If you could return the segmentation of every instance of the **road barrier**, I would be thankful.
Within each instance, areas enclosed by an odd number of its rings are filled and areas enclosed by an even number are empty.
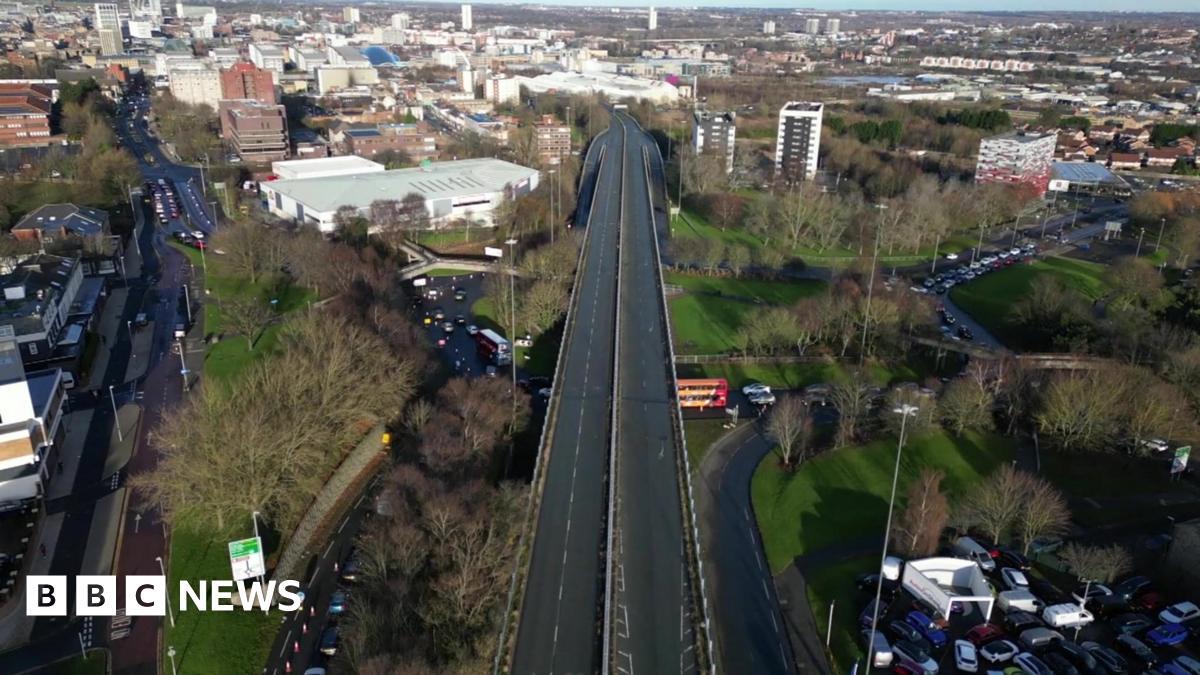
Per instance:
[[[519,626],[524,587],[529,565],[532,561],[533,537],[536,533],[537,515],[540,511],[540,500],[548,465],[549,443],[556,420],[562,387],[557,382],[554,387],[539,442],[526,513],[526,523],[520,534],[511,582],[493,667],[494,675],[509,672]],[[567,346],[573,336],[578,289],[591,236],[591,219],[596,199],[596,190],[593,189],[591,203],[588,207],[587,229],[581,245],[554,372],[555,380],[561,378]],[[597,185],[606,156],[606,147],[600,146],[595,172]],[[596,142],[607,130],[597,136],[592,142],[588,155],[600,144]]]

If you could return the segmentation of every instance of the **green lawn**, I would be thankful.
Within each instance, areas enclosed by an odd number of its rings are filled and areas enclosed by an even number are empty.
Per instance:
[[[856,659],[861,658],[861,650],[856,639],[858,635],[858,613],[868,600],[857,591],[855,580],[858,575],[874,570],[880,564],[877,553],[866,556],[855,556],[817,569],[806,575],[807,593],[819,636],[824,638],[829,624],[829,608],[833,602],[833,630],[830,634],[831,667],[834,672],[848,672]]]
[[[728,421],[722,417],[714,419],[704,419],[684,420],[683,426],[690,466],[693,472],[697,471],[701,462],[714,443],[726,434],[733,431],[722,426]]]
[[[211,532],[177,527],[172,530],[168,574],[172,608],[175,612],[176,624],[173,628],[165,621],[164,649],[173,645],[177,651],[176,658],[179,671],[185,673],[219,673],[233,675],[254,675],[261,672],[278,626],[279,614],[276,610],[269,613],[237,611],[218,613],[179,610],[178,581],[185,578],[198,587],[198,580],[229,579],[231,574],[226,537],[214,537]]]
[[[753,382],[760,382],[779,389],[798,389],[812,384],[844,381],[847,376],[847,370],[852,364],[831,360],[825,361],[794,363],[750,363],[682,364],[676,367],[678,376],[684,378],[724,378],[728,380],[731,388],[738,388]],[[919,381],[930,374],[923,364],[890,366],[877,362],[867,363],[866,370],[873,382],[881,386],[906,381]]]
[[[801,298],[817,294],[826,287],[821,281],[774,281],[703,276],[673,273],[666,276],[665,282],[685,288],[688,292],[671,298],[668,302],[673,333],[677,351],[684,354],[725,353],[733,348],[735,335],[749,317],[764,310],[771,304],[791,304]],[[760,303],[744,299],[734,299],[730,296],[760,299]]]
[[[689,292],[732,296],[755,299],[764,303],[790,305],[803,298],[817,294],[826,287],[825,282],[813,280],[778,281],[761,279],[698,275],[675,272],[669,272],[664,275],[664,283],[680,287]]]
[[[478,228],[465,228],[426,230],[418,231],[412,234],[416,242],[435,250],[445,247],[453,247],[467,243],[476,243],[480,245],[494,241],[494,233],[488,229]]]
[[[1103,277],[1105,266],[1096,263],[1060,257],[1051,257],[1028,264],[1017,264],[952,289],[950,295],[952,300],[1006,344],[1021,345],[1021,329],[1015,322],[1013,313],[1018,302],[1028,295],[1036,279],[1047,275],[1058,279],[1068,287],[1093,300],[1102,296],[1109,288]]]
[[[895,452],[895,439],[885,438],[863,446],[835,450],[809,461],[793,474],[779,470],[774,455],[768,455],[756,471],[751,486],[752,499],[770,566],[775,573],[783,570],[795,556],[809,553],[881,531],[885,518]],[[905,449],[899,494],[903,494],[905,484],[923,467],[934,466],[945,472],[944,489],[953,496],[1012,457],[1013,442],[1000,436],[969,433],[960,438],[950,436],[941,431],[934,431],[910,440]]]
[[[107,658],[107,651],[92,650],[85,656],[78,655],[52,664],[38,671],[38,675],[106,675],[108,671]]]

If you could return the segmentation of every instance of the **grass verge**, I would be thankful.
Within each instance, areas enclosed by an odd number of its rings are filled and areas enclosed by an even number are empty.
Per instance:
[[[732,431],[723,427],[726,422],[722,417],[715,419],[706,419],[684,420],[683,425],[690,467],[693,471],[697,471],[704,458],[715,442],[726,434]]]
[[[822,281],[773,281],[670,273],[664,282],[682,287],[689,292],[671,298],[668,303],[677,352],[687,354],[720,353],[733,350],[735,336],[747,320],[773,305],[789,305],[804,297],[815,295],[826,286]]]
[[[856,577],[875,568],[879,560],[876,554],[848,558],[811,571],[806,577],[808,601],[820,636],[825,636],[829,628],[830,607],[833,606],[833,629],[829,633],[830,639],[829,650],[831,658],[831,667],[834,672],[849,672],[853,662],[861,656],[861,650],[856,640],[858,627],[857,614],[864,599],[859,597],[855,584]]]

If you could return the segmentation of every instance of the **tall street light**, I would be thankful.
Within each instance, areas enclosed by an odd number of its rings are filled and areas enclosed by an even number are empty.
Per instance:
[[[169,583],[166,595],[166,600],[169,618],[172,627],[176,626],[172,608],[171,607]],[[156,556],[156,560],[160,568],[163,578],[166,579],[167,577],[162,556]],[[172,655],[172,662],[174,649],[171,647],[170,652]]]
[[[860,350],[860,364],[865,362],[867,338],[870,318],[870,310],[873,293],[873,287],[876,271],[884,210],[889,209],[886,204],[879,203],[872,205],[881,212],[878,221],[868,285],[868,292],[866,300],[863,328]]]
[[[890,497],[883,544],[878,572],[877,586],[872,614],[871,632],[867,647],[867,670],[872,669],[874,662],[874,643],[879,615],[883,580],[883,569],[887,557],[892,519],[898,481],[898,476],[905,439],[907,419],[919,411],[919,407],[909,404],[903,404],[891,411],[901,416],[901,427],[898,442]]]
[[[114,386],[110,384],[108,388],[110,396],[110,401],[114,416],[114,425],[118,434],[118,438],[119,442],[123,442],[123,435],[117,410],[114,393],[113,394]]]

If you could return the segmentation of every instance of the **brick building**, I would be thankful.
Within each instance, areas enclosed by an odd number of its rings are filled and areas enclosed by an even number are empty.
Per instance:
[[[346,153],[369,159],[387,151],[404,152],[413,162],[419,162],[425,159],[433,159],[438,156],[435,134],[422,130],[418,124],[388,124],[375,127],[346,129],[343,134]]]
[[[535,132],[537,152],[540,162],[545,165],[557,165],[566,157],[571,154],[571,129],[569,125],[559,123],[550,116],[544,116],[540,122],[535,125]]]
[[[222,137],[243,160],[251,163],[287,159],[289,146],[285,108],[281,105],[267,104],[252,100],[222,100],[219,107]]]
[[[222,99],[234,99],[253,100],[266,104],[273,104],[277,103],[274,81],[272,72],[258,67],[251,63],[237,63],[220,72],[221,95]]]
[[[0,82],[0,147],[7,146],[27,145],[36,143],[45,144],[50,138],[50,118],[53,96],[53,91],[44,85]]]

